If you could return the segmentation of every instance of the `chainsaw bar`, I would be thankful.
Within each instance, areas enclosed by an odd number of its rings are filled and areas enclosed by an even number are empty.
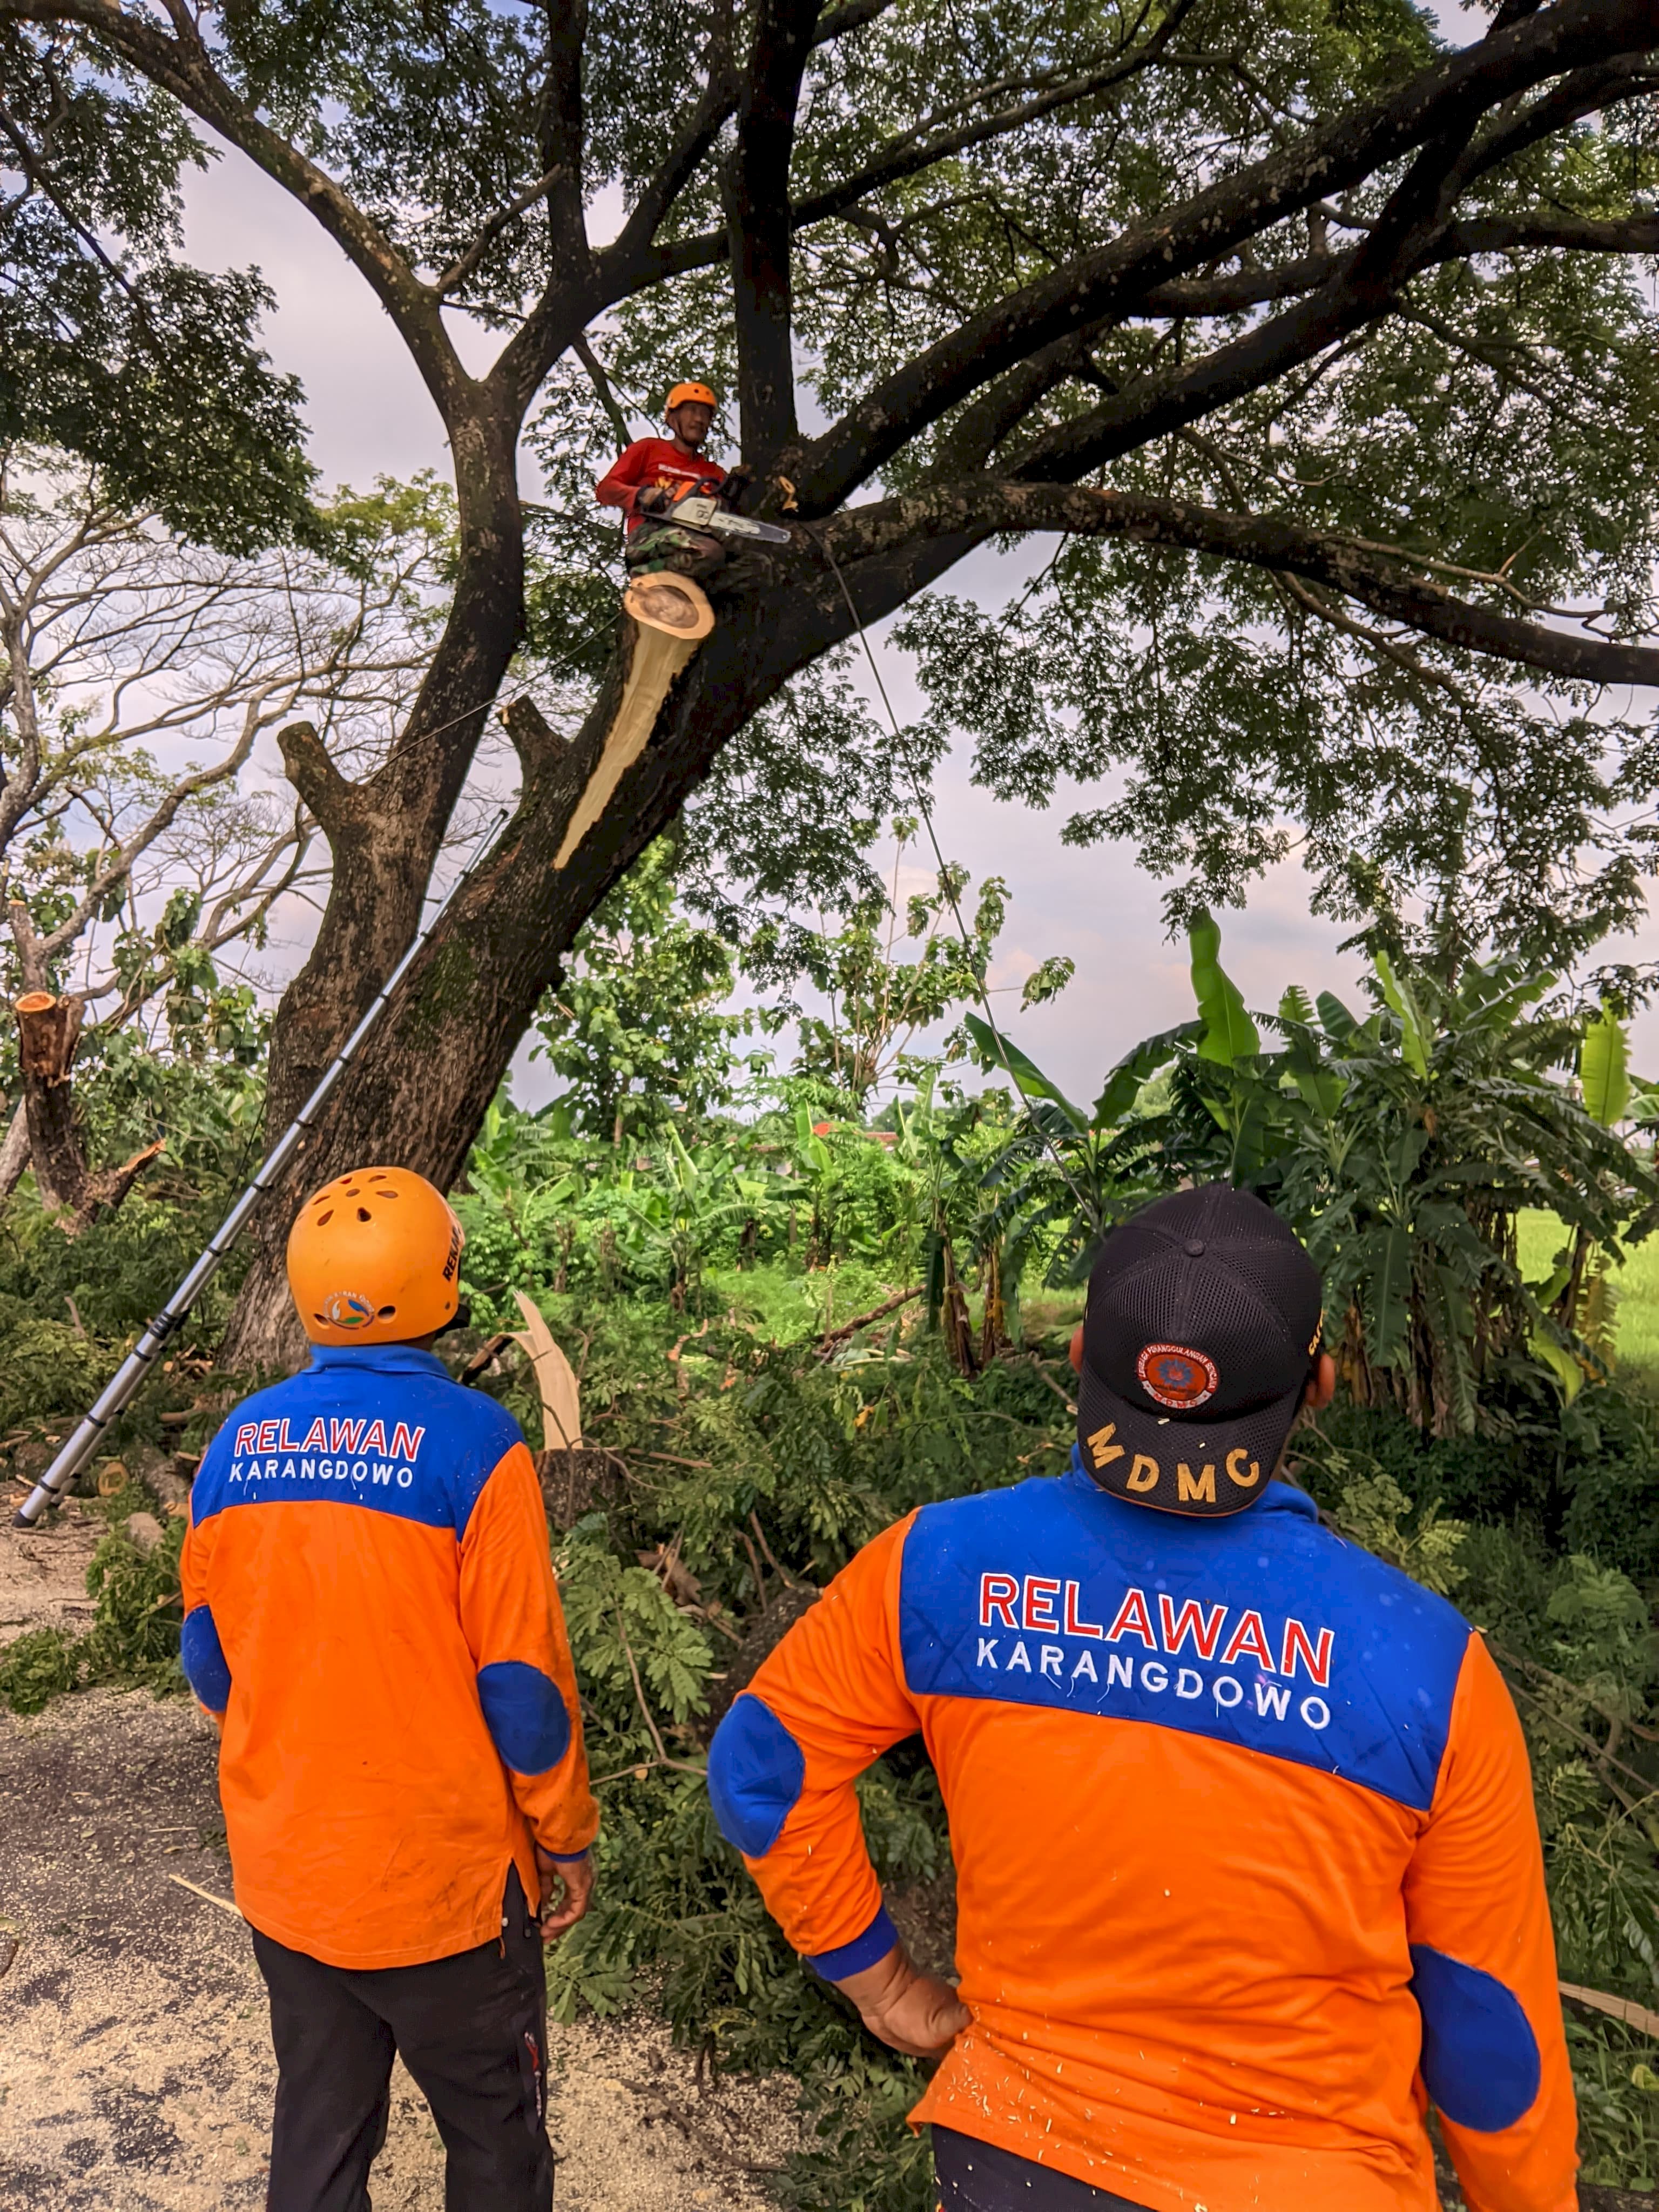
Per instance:
[[[679,500],[663,519],[675,526],[682,526],[721,536],[784,544],[791,543],[790,532],[787,529],[733,513],[720,507],[714,498],[696,494]]]

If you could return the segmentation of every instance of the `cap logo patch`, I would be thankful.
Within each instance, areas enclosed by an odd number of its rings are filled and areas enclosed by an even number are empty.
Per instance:
[[[1203,1352],[1179,1345],[1159,1343],[1144,1346],[1137,1360],[1136,1373],[1142,1388],[1157,1402],[1175,1411],[1194,1409],[1208,1401],[1218,1389],[1219,1376],[1214,1363]]]
[[[361,1294],[334,1292],[325,1302],[321,1318],[332,1326],[349,1330],[362,1329],[375,1319],[375,1308],[371,1301]]]

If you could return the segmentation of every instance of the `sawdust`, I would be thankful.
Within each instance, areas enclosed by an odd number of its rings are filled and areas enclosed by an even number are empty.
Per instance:
[[[0,1962],[15,1938],[16,1954],[0,1982],[0,2204],[20,2212],[226,2212],[262,2205],[273,2078],[262,1986],[242,1922],[169,1879],[175,1875],[222,1899],[230,1887],[213,1780],[214,1732],[192,1707],[133,1693],[94,1692],[58,1702],[34,1721],[0,1715],[0,1829],[6,1836],[9,1879],[0,1919]],[[556,2028],[551,2037],[550,2128],[559,2158],[558,2212],[665,2212],[698,2204],[762,2212],[763,2175],[797,2141],[787,2081],[696,2083],[691,2061],[653,2020]],[[371,2184],[376,2212],[434,2212],[442,2201],[442,2151],[423,2099],[399,2067],[387,2142]]]

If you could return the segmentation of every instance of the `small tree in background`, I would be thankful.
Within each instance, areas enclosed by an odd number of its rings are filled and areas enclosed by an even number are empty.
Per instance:
[[[74,1074],[132,1023],[173,1052],[257,1056],[264,1040],[246,981],[222,969],[264,945],[273,908],[319,883],[316,817],[290,788],[256,766],[255,746],[270,732],[313,778],[371,768],[427,650],[433,591],[453,538],[453,513],[431,483],[339,498],[329,515],[330,555],[284,550],[243,557],[184,545],[155,514],[125,508],[99,471],[55,454],[0,448],[0,896],[6,924],[0,975],[17,1007],[18,1036],[0,1059],[20,1079],[22,1096],[0,1175],[8,1190],[31,1159],[43,1199],[73,1231],[120,1198],[158,1145],[151,1140],[120,1167],[94,1167],[76,1103]]]
[[[532,1050],[571,1085],[558,1102],[583,1133],[607,1139],[614,1146],[659,1133],[672,1121],[696,1122],[729,1100],[740,1059],[733,1045],[749,1027],[745,1018],[722,1011],[735,984],[734,951],[716,933],[678,912],[674,843],[665,838],[651,847],[601,904],[574,947],[568,971],[538,1014],[534,1026],[543,1042]]]

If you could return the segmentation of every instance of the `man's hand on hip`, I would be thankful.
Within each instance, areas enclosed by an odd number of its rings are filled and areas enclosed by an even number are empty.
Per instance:
[[[874,1966],[840,1979],[836,1985],[852,1999],[870,2031],[894,2048],[910,2056],[928,2057],[942,2054],[957,2035],[971,2025],[972,2015],[947,1982],[916,1969],[900,1944]]]
[[[538,1846],[535,1852],[541,1884],[538,1915],[540,1936],[544,1943],[553,1942],[575,1924],[589,1910],[594,1882],[594,1867],[591,1851],[574,1858],[556,1858]]]

